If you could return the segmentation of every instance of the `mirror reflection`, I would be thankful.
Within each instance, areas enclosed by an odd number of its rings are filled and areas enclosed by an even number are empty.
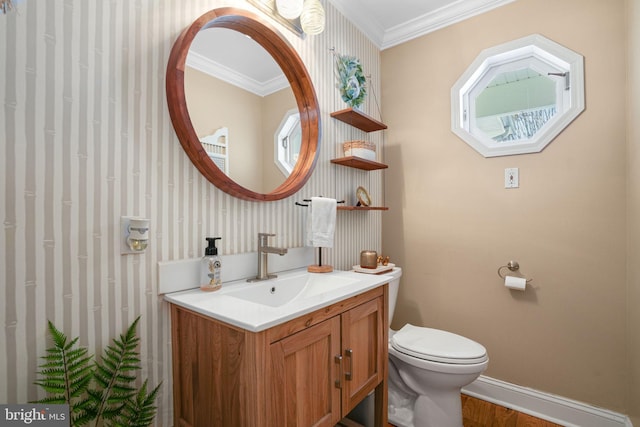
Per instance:
[[[300,148],[301,134],[300,121],[294,94],[284,73],[266,50],[252,39],[241,33],[227,28],[210,28],[199,31],[191,45],[186,61],[184,86],[187,106],[194,129],[205,150],[215,165],[238,184],[259,193],[268,193],[282,184],[293,170]],[[287,153],[282,162],[278,157],[281,151]],[[298,120],[291,121],[292,116]]]

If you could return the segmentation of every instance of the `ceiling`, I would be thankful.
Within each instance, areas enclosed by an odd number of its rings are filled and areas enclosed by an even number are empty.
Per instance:
[[[517,0],[324,0],[332,3],[334,7],[366,35],[380,49],[388,48]],[[285,87],[289,84],[278,66],[261,47],[253,41],[234,31],[212,28],[200,32],[193,42],[186,62],[189,66],[243,88],[260,96],[265,96]]]
[[[328,0],[373,42],[381,49],[385,49],[397,45],[428,33],[517,0]]]

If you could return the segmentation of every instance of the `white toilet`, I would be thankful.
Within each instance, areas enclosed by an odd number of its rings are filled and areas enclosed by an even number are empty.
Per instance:
[[[467,338],[441,330],[419,327],[408,324],[397,331],[389,330],[389,372],[388,383],[389,403],[388,414],[389,422],[399,427],[463,427],[460,394],[461,388],[473,382],[488,367],[488,357],[485,347]],[[389,284],[389,324],[393,316],[402,272],[401,268],[394,268],[390,274],[394,277]],[[367,407],[372,405],[370,401],[353,412],[354,419],[366,425],[372,425],[370,411]]]

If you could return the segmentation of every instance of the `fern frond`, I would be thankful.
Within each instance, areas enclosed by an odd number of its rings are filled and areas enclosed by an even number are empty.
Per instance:
[[[40,374],[47,377],[58,377],[63,378],[66,374],[66,370],[64,369],[64,365],[60,365],[60,366],[51,367],[51,368],[44,369],[38,372]]]
[[[102,361],[103,361],[103,365],[110,370],[110,372],[114,371],[117,367],[118,360],[121,358],[121,353],[109,352],[105,351],[105,356],[103,356]]]
[[[128,395],[135,394],[131,392],[134,392],[137,390],[135,388],[130,386],[119,384],[114,384],[112,388],[113,393],[116,395]]]
[[[96,419],[94,415],[86,412],[82,411],[73,415],[72,416],[72,425],[75,426],[83,426],[89,424],[92,420]]]
[[[136,391],[137,390],[133,389],[129,392],[125,393],[115,393],[110,395],[107,401],[109,405],[113,406],[114,405],[119,405],[124,404],[127,400],[131,398],[135,395]]]
[[[135,375],[128,375],[121,373],[120,372],[117,376],[117,378],[118,382],[123,383],[129,383],[135,381],[136,377]]]
[[[48,320],[48,330],[54,345],[46,350],[47,354],[42,358],[45,362],[40,366],[41,370],[37,374],[41,377],[33,383],[38,385],[48,393],[47,397],[34,403],[51,403],[68,404],[73,414],[77,399],[87,388],[92,377],[92,371],[91,366],[92,356],[88,356],[87,348],[76,347],[79,336],[69,341],[64,333],[58,330],[52,322]]]
[[[64,398],[60,398],[52,396],[41,399],[37,403],[44,404],[65,404]]]
[[[67,351],[76,345],[76,344],[80,337],[76,337],[65,346],[66,345],[57,345],[60,347],[64,347],[64,350]],[[63,336],[66,343],[66,337],[62,332],[58,331],[58,332],[62,338]],[[50,324],[50,329],[52,326],[52,328],[57,330],[53,324],[54,323],[49,322]],[[56,342],[55,339],[54,342]]]
[[[161,383],[147,395],[147,381],[146,379],[139,391],[135,394],[135,398],[129,399],[119,416],[114,419],[112,424],[108,424],[109,427],[146,427],[152,424],[157,408],[154,403],[161,386]]]
[[[48,320],[48,329],[56,349],[63,349],[66,345],[67,338],[61,331],[57,330],[52,322]]]
[[[125,371],[125,372],[138,370],[140,369],[140,365],[138,363],[134,364],[129,364],[124,360],[123,359],[122,364],[120,367],[120,371]]]
[[[86,358],[82,363],[68,369],[69,370],[68,375],[70,379],[74,382],[77,380],[82,380],[88,377],[90,378],[93,373],[91,365],[88,364],[91,362],[91,358]]]
[[[86,392],[85,398],[77,405],[75,413],[75,417],[78,419],[79,425],[83,425],[82,423],[97,419],[96,418],[98,413],[98,405],[102,398],[101,392],[88,388]]]
[[[48,348],[46,350],[47,353],[51,353],[54,354],[62,352],[62,347],[54,347],[56,346]]]
[[[48,354],[44,356],[40,358],[49,362],[44,364],[40,365],[41,367],[54,366],[61,365],[60,358],[60,352],[54,352],[50,350],[52,349],[47,349]]]
[[[71,360],[75,360],[85,355],[88,351],[85,347],[74,348],[69,348],[65,349],[69,359]],[[74,342],[76,341],[75,339]]]
[[[78,398],[82,396],[87,389],[91,381],[92,377],[91,375],[86,375],[73,382],[73,385],[71,386],[70,393],[71,398]]]
[[[65,401],[65,390],[66,392],[65,384],[67,384],[63,381],[43,380],[45,381],[37,381],[33,383],[39,386],[44,389],[47,393],[52,394],[57,396],[55,397],[62,397]]]
[[[139,360],[137,347],[140,340],[136,335],[136,327],[140,318],[139,316],[129,327],[124,335],[120,335],[119,339],[113,339],[112,344],[106,347],[100,363],[96,363],[94,376],[97,382],[103,389],[99,401],[95,401],[98,423],[114,418],[112,413],[122,411],[125,401],[135,394],[135,390],[129,385],[135,381],[136,376],[124,374],[127,372],[139,370],[140,366],[130,362]]]
[[[125,407],[125,403],[124,402],[119,405],[105,410],[102,415],[103,420],[114,420],[120,414],[121,414]]]

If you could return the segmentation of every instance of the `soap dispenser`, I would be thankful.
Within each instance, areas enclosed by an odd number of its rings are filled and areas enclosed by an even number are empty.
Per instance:
[[[205,253],[201,262],[201,283],[200,288],[204,291],[216,291],[220,289],[222,285],[221,278],[221,260],[218,254],[218,250],[216,246],[216,240],[220,240],[220,237],[207,237],[208,246],[205,249]]]

